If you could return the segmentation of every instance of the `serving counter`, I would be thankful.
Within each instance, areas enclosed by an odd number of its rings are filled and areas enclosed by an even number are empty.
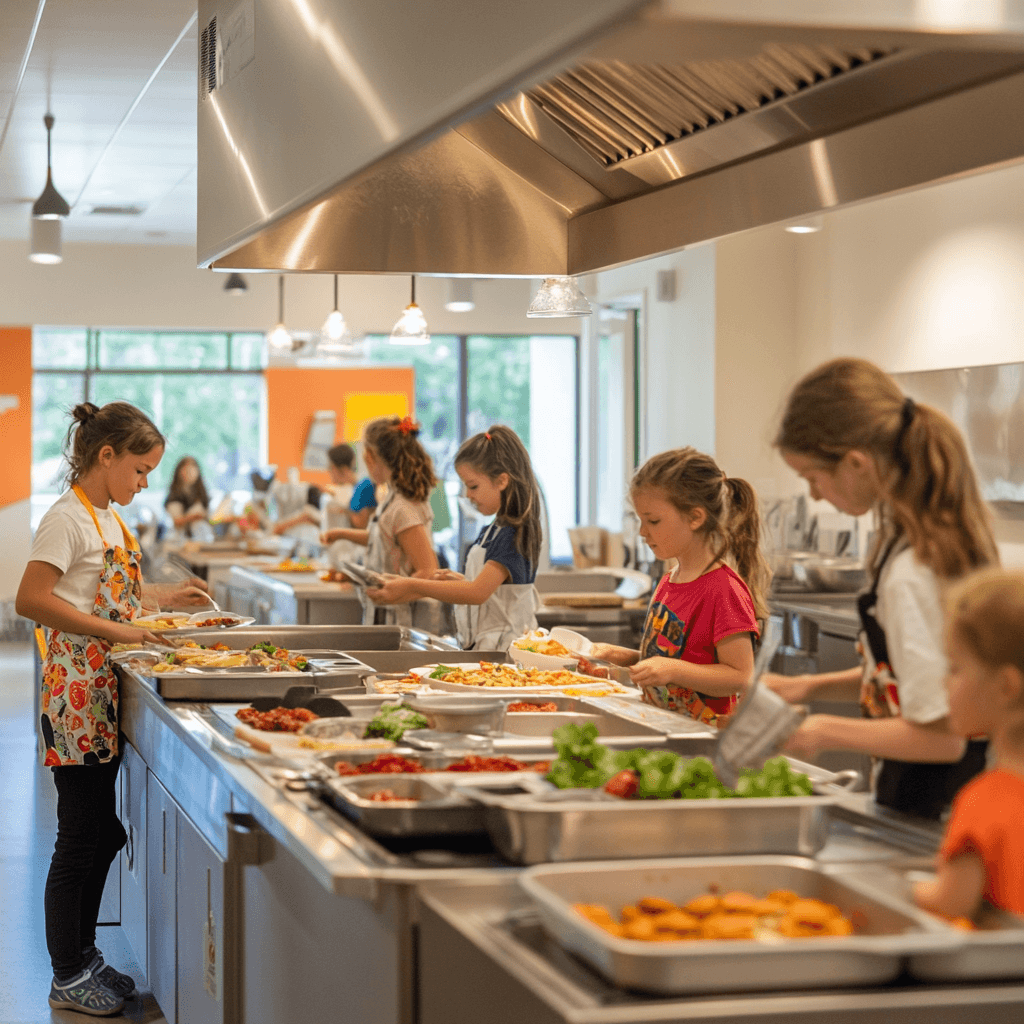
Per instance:
[[[276,572],[266,567],[265,557],[261,563],[231,566],[215,596],[225,609],[253,617],[257,623],[267,625],[299,624],[308,625],[359,624],[362,620],[362,607],[353,585],[321,581],[318,571],[300,572]]]
[[[471,844],[451,849],[385,848],[318,798],[285,788],[250,749],[226,736],[205,704],[164,701],[142,675],[121,669],[122,727],[127,740],[122,781],[129,844],[124,853],[122,926],[168,1020],[271,1024],[297,1019],[374,1024],[552,1021],[650,1021],[826,1019],[830,1021],[954,1021],[973,1024],[1022,1019],[1024,984],[978,984],[958,990],[902,981],[879,989],[664,1000],[615,990],[543,936],[515,883],[518,872],[489,847]],[[929,854],[939,838],[933,828],[877,817],[863,794],[844,795],[820,860],[871,874],[906,856]],[[294,649],[341,647],[379,671],[398,671],[439,660],[476,660],[480,654],[452,651],[398,627],[297,627],[273,629],[273,640]]]

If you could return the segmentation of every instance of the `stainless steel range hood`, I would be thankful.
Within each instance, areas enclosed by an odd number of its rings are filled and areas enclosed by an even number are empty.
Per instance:
[[[752,227],[787,220],[1024,159],[1024,15],[1009,3],[981,24],[924,22],[941,4],[838,2],[827,5],[768,0],[669,0],[655,4],[624,0],[510,0],[502,5],[447,3],[409,5],[386,0],[202,0],[199,120],[199,265],[225,270],[511,276],[590,273]],[[815,23],[799,23],[802,9],[812,12]]]

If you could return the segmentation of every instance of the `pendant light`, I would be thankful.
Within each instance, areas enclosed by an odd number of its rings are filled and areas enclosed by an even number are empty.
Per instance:
[[[451,278],[449,282],[449,296],[445,306],[446,310],[453,312],[470,312],[476,307],[473,297],[472,280],[463,278]]]
[[[593,314],[588,300],[579,288],[574,277],[560,276],[544,278],[542,285],[528,308],[526,315],[531,318],[551,317],[587,316]]]
[[[228,295],[239,296],[246,294],[247,290],[247,284],[243,276],[236,272],[230,274],[224,286],[224,290]]]
[[[338,295],[338,275],[334,274],[333,291],[334,302],[332,311],[325,320],[321,330],[317,346],[317,353],[328,355],[347,353],[352,347],[351,335],[343,315],[339,310]]]
[[[424,315],[415,300],[415,274],[411,278],[411,301],[394,327],[390,335],[389,342],[394,345],[415,346],[422,346],[430,343],[430,337]]]
[[[51,113],[44,115],[44,122],[47,132],[47,180],[44,189],[32,207],[31,238],[30,260],[37,263],[48,264],[56,264],[62,262],[61,242],[61,219],[69,215],[70,207],[53,185],[52,176],[52,145],[51,134],[55,119]]]
[[[293,338],[284,325],[284,275],[279,275],[279,314],[278,321],[274,328],[265,336],[270,348],[275,351],[280,352],[293,350],[294,344]]]

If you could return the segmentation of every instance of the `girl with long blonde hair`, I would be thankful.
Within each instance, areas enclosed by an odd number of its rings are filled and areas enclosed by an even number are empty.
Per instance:
[[[761,549],[761,523],[756,493],[746,480],[727,477],[710,456],[688,447],[662,453],[648,460],[632,479],[630,495],[641,524],[640,534],[661,561],[676,560],[675,568],[660,580],[647,615],[640,651],[604,644],[594,645],[594,656],[632,667],[631,676],[648,701],[711,724],[731,712],[753,669],[754,641],[767,614],[766,592],[772,576]]]
[[[879,762],[874,784],[877,803],[928,818],[939,818],[960,786],[984,767],[984,743],[967,743],[950,729],[942,639],[942,594],[951,582],[973,569],[999,563],[990,516],[979,489],[964,440],[946,415],[903,394],[896,382],[875,365],[862,359],[842,358],[825,363],[805,376],[790,393],[775,443],[787,464],[809,483],[812,498],[829,500],[840,511],[857,516],[875,510],[879,527],[869,559],[872,586],[859,599],[862,667],[838,672],[767,680],[786,699],[802,703],[812,695],[858,695],[866,719],[811,714],[791,741],[789,749],[798,756],[814,757],[819,750],[851,750],[873,755]]]

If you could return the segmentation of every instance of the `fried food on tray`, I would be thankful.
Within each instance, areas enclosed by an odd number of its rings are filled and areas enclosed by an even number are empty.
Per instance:
[[[513,664],[481,662],[478,667],[439,666],[426,679],[442,679],[447,683],[483,687],[555,687],[578,686],[587,682],[586,678],[567,670],[548,670],[520,667]]]
[[[573,905],[576,911],[594,924],[615,936],[643,941],[739,940],[818,937],[850,935],[854,932],[853,923],[836,906],[819,900],[802,898],[790,891],[778,890],[762,898],[740,891],[698,896],[679,906],[662,897],[645,897],[621,909],[618,919],[605,907],[597,904],[579,903]]]
[[[152,618],[148,618],[144,621],[133,621],[129,624],[154,632],[166,631],[192,625],[189,621],[189,617],[181,615],[167,615]]]
[[[549,713],[558,711],[558,707],[556,703],[552,702],[542,702],[538,703],[522,702],[515,702],[508,704],[506,712],[542,712]]]

